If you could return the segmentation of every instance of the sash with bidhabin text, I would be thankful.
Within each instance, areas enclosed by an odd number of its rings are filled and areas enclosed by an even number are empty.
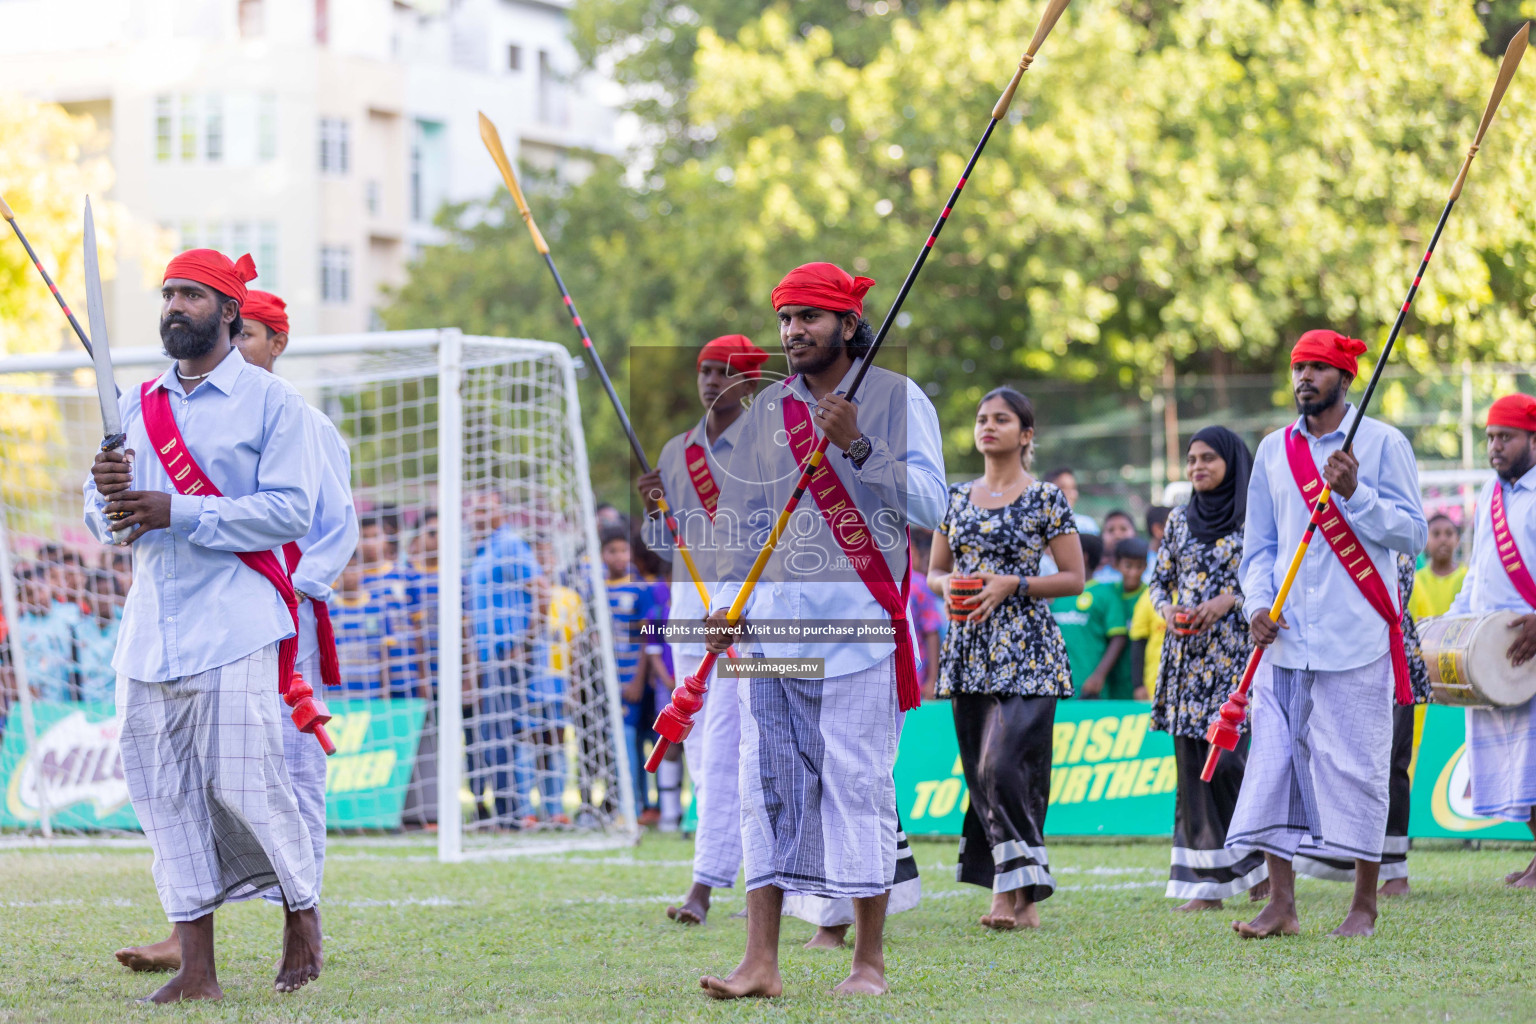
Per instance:
[[[194,460],[175,421],[167,391],[159,385],[158,378],[141,385],[141,405],[146,433],[174,487],[180,495],[223,497],[221,493]],[[235,553],[244,564],[267,579],[275,588],[287,607],[294,623],[294,636],[279,643],[279,693],[286,693],[293,674],[297,654],[298,604],[297,596],[285,566],[271,550]]]
[[[704,446],[695,441],[688,444],[684,450],[685,466],[692,485],[701,504],[712,522],[716,513],[720,491],[709,467],[707,455]]]
[[[1500,561],[1520,597],[1531,607],[1536,608],[1536,583],[1525,564],[1508,524],[1503,492],[1502,482],[1495,479],[1490,508],[1493,536]]]
[[[1319,529],[1366,601],[1387,622],[1396,703],[1407,706],[1414,703],[1409,677],[1400,612],[1396,608],[1373,562],[1338,509],[1336,500],[1331,500],[1324,508],[1314,514]],[[1317,497],[1324,485],[1312,457],[1307,443],[1293,425],[1286,432],[1286,453],[1293,477],[1307,506],[1314,507]]]
[[[810,489],[823,518],[840,547],[878,604],[890,616],[894,630],[898,709],[908,711],[921,704],[921,690],[917,679],[915,657],[907,615],[911,568],[909,540],[907,567],[902,583],[897,587],[884,554],[874,542],[868,526],[845,487],[827,460],[823,459],[810,478]],[[806,404],[792,395],[786,395],[782,401],[786,431],[791,449],[799,465],[804,466],[818,443]]]

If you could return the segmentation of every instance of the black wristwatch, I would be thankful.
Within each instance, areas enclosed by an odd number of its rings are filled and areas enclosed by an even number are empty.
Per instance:
[[[872,444],[866,435],[861,435],[851,442],[843,454],[845,458],[850,459],[857,468],[862,468],[862,465],[872,452]]]

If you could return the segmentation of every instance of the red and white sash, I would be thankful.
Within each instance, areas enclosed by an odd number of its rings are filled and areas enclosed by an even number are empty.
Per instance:
[[[223,496],[219,490],[195,462],[175,421],[166,389],[159,386],[158,379],[146,382],[141,387],[141,405],[146,433],[164,468],[180,495]],[[288,608],[294,624],[295,635],[279,643],[279,693],[286,693],[292,676],[297,654],[298,600],[287,570],[271,550],[253,552],[240,552],[236,555],[248,567],[260,574],[272,584]],[[228,610],[237,615],[239,610]]]
[[[1493,536],[1499,558],[1516,591],[1527,604],[1536,609],[1536,581],[1526,566],[1509,526],[1502,491],[1502,481],[1495,479],[1490,508]]]
[[[880,607],[890,616],[895,633],[897,694],[899,710],[906,711],[920,706],[921,695],[907,614],[911,567],[909,540],[907,567],[901,586],[897,587],[884,554],[874,542],[870,530],[845,487],[827,460],[823,459],[811,476],[809,486],[821,513],[835,539]],[[781,403],[791,450],[800,466],[805,466],[817,443],[809,412],[805,403],[787,395]]]
[[[1353,580],[1365,600],[1387,622],[1396,701],[1401,705],[1411,705],[1413,701],[1401,623],[1401,617],[1373,563],[1353,531],[1338,510],[1336,501],[1332,500],[1321,512],[1322,518],[1317,520],[1318,528]],[[1317,496],[1324,485],[1313,460],[1307,443],[1293,425],[1286,433],[1286,452],[1290,468],[1303,500],[1310,507],[1315,506]]]
[[[685,467],[698,498],[712,522],[716,513],[720,492],[709,466],[706,450],[703,445],[694,440],[684,448]]]

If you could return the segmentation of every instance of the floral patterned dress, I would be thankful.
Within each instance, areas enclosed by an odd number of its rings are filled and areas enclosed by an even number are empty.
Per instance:
[[[1012,595],[1004,599],[984,623],[952,622],[942,646],[937,694],[942,697],[967,694],[1070,697],[1073,691],[1064,641],[1049,610],[1049,600]],[[940,526],[952,550],[954,571],[959,574],[989,573],[1038,576],[1041,558],[1054,538],[1078,533],[1066,496],[1052,483],[1035,482],[1012,503],[997,509],[981,508],[970,500],[971,482],[951,486],[948,509]]]
[[[1241,603],[1205,631],[1189,636],[1174,633],[1171,622],[1165,637],[1151,716],[1151,728],[1178,736],[1202,739],[1228,696],[1240,680],[1253,645]],[[1210,544],[1196,539],[1188,526],[1185,506],[1171,511],[1150,584],[1150,600],[1157,611],[1169,602],[1189,609],[1223,594],[1241,595],[1238,571],[1243,552],[1243,533],[1238,529]]]

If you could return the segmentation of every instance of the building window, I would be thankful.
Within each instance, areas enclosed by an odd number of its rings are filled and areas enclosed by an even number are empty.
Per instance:
[[[350,300],[350,248],[343,246],[322,246],[320,250],[320,286],[322,302],[333,304],[344,304]]]
[[[275,160],[277,153],[277,102],[274,94],[261,94],[258,99],[257,121],[258,139],[258,158],[263,161]]]
[[[347,173],[349,166],[349,123],[346,119],[332,118],[322,118],[319,123],[320,129],[320,169],[323,174],[343,175]]]
[[[188,93],[180,96],[180,124],[179,128],[180,142],[179,153],[181,161],[186,162],[196,161],[198,154],[198,122],[195,98]]]
[[[238,0],[237,12],[239,32],[242,38],[260,38],[264,33],[264,5],[263,0]]]
[[[415,124],[410,155],[410,215],[412,222],[428,223],[447,198],[447,159],[445,126],[439,122],[417,120]]]
[[[507,70],[511,72],[516,72],[521,70],[521,49],[519,45],[509,45],[507,49]]]
[[[155,151],[157,162],[167,162],[172,159],[174,146],[173,135],[173,106],[171,96],[162,95],[155,99]]]
[[[264,290],[273,291],[280,287],[278,272],[278,224],[274,221],[264,221],[259,224],[256,257],[259,276],[258,280]]]
[[[381,206],[381,190],[380,183],[375,179],[370,179],[365,185],[365,198],[366,210],[370,215],[375,216],[379,214]]]
[[[542,123],[563,128],[567,123],[567,100],[565,84],[554,68],[551,55],[548,51],[540,50],[538,57],[538,77],[537,88],[538,120]]]
[[[179,246],[184,251],[201,247],[197,221],[188,220],[181,223],[179,230]]]
[[[224,155],[224,132],[222,99],[218,94],[204,96],[204,114],[205,122],[204,155],[207,162],[221,162]]]
[[[230,223],[228,237],[229,247],[226,253],[231,259],[238,259],[241,255],[252,253],[253,232],[251,222],[239,221]],[[259,263],[257,269],[259,275],[261,268]]]

